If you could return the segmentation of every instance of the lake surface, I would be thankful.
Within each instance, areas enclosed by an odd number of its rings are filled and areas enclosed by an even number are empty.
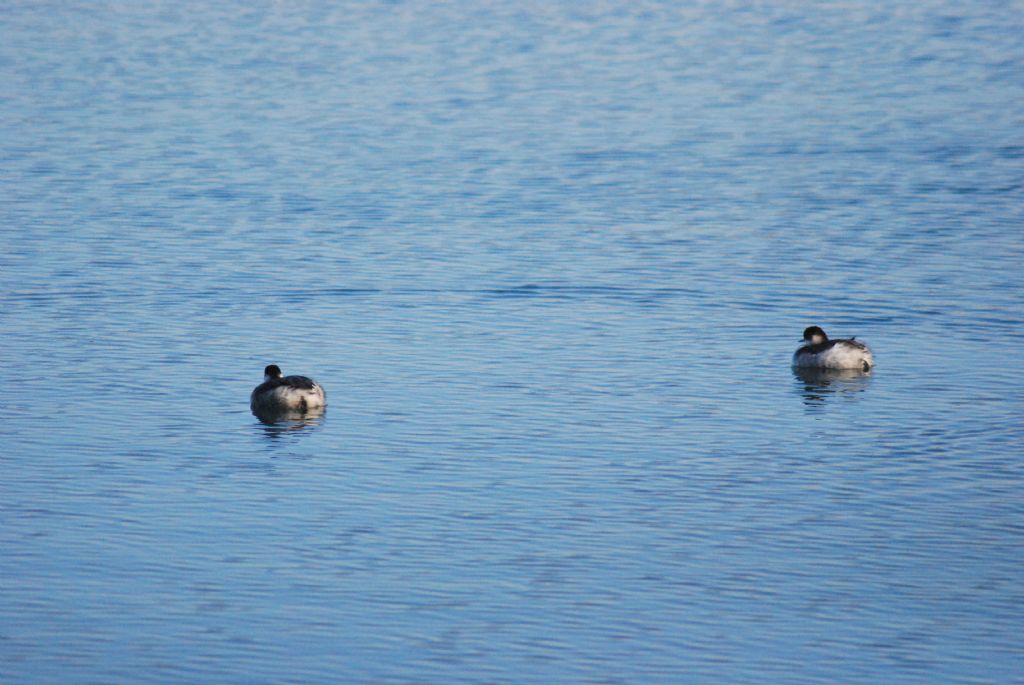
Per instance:
[[[1024,8],[1019,2],[925,3],[423,3],[30,3],[8,3],[0,27],[0,363],[8,380],[0,400],[0,677],[2,683],[928,683],[1024,683],[1024,70]],[[308,421],[264,425],[249,413],[248,396],[268,363],[315,378],[328,389],[328,412]],[[806,325],[869,342],[879,365],[866,377],[798,377],[788,364]]]

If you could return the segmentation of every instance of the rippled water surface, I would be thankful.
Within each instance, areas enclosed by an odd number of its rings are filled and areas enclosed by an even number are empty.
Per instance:
[[[620,3],[8,3],[0,29],[0,362],[7,380],[0,404],[0,678],[3,683],[1022,683],[1024,604],[1024,375],[1024,9],[1019,2],[736,4]],[[322,418],[265,425],[248,413],[248,394],[270,362],[325,385],[330,407]],[[871,375],[794,375],[788,364],[804,326],[868,341],[879,363]]]

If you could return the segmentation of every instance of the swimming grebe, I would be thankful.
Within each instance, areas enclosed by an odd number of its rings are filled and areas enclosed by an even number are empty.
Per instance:
[[[829,340],[824,331],[818,326],[812,326],[805,329],[803,336],[804,344],[793,355],[793,366],[801,368],[836,369],[857,369],[868,372],[874,365],[873,355],[867,345],[854,339],[845,339]]]
[[[264,367],[264,382],[255,388],[251,394],[250,403],[253,414],[262,415],[285,412],[304,412],[318,410],[326,406],[325,392],[320,385],[308,377],[295,375],[283,376],[280,368],[274,364]]]

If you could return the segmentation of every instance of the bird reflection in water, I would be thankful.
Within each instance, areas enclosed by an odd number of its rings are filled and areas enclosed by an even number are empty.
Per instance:
[[[810,407],[823,407],[830,396],[846,396],[851,398],[866,390],[871,380],[871,371],[863,371],[859,369],[827,369],[794,367],[793,373],[801,388],[804,404]]]
[[[274,412],[252,412],[260,421],[260,427],[268,438],[276,438],[288,433],[316,429],[322,422],[325,411],[325,406],[305,411],[293,410],[285,410]]]

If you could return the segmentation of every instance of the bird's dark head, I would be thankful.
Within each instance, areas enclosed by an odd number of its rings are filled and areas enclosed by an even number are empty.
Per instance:
[[[803,334],[803,340],[813,345],[826,342],[828,338],[825,332],[819,326],[811,326],[806,328]]]
[[[282,372],[280,368],[276,364],[272,364],[265,367],[264,372],[265,380],[269,380],[279,378],[282,376]]]

